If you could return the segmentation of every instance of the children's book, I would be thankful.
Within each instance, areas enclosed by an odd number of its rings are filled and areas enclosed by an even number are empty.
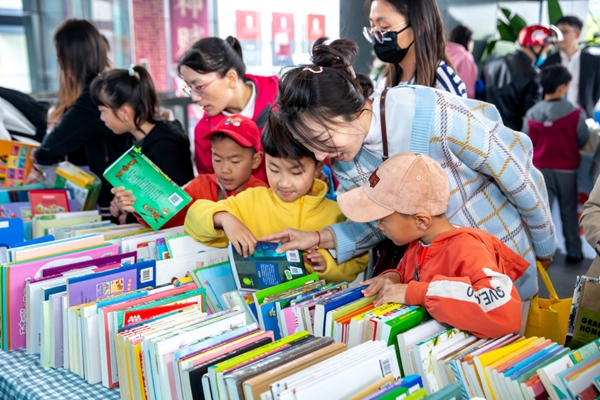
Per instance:
[[[84,170],[66,161],[60,163],[56,170],[56,178],[55,187],[69,189],[73,190],[73,196],[77,201],[81,210],[91,210],[95,208],[102,184],[101,180],[92,172]]]
[[[136,290],[143,287],[155,287],[156,261],[146,261],[137,264],[125,265],[121,267],[85,276],[69,278],[67,282],[68,305],[71,307],[104,298]]]
[[[191,202],[191,197],[182,189],[178,186],[141,152],[140,148],[134,146],[105,170],[104,177],[115,187],[123,186],[132,191],[136,200],[133,206],[134,209],[152,229],[158,230],[176,214]]]
[[[230,243],[229,250],[229,256],[238,289],[258,290],[274,286],[307,275],[302,256],[298,250],[291,250],[284,253],[277,253],[276,250],[282,243],[258,242],[253,255],[246,258],[238,254],[234,247]]]
[[[14,141],[0,140],[0,186],[12,187],[21,186],[31,170],[33,163],[31,156],[32,149],[39,147],[32,145]]]
[[[33,215],[53,214],[57,213],[70,212],[69,199],[68,191],[58,189],[56,190],[33,190],[29,191],[29,199],[31,206],[31,211]]]

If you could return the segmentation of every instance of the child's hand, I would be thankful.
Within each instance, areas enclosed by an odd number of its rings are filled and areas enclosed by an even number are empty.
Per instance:
[[[316,250],[309,249],[307,252],[308,254],[304,256],[306,262],[312,267],[315,272],[322,273],[326,272],[327,268],[327,265],[324,257],[321,253]]]
[[[213,215],[213,222],[216,228],[221,227],[229,240],[233,245],[237,253],[246,257],[253,255],[257,242],[257,240],[249,229],[235,216],[227,212],[219,212]]]
[[[393,273],[388,273],[370,279],[360,283],[363,285],[369,285],[366,289],[362,291],[365,297],[369,297],[374,295],[380,293],[385,286],[392,284],[396,284],[400,282],[400,278],[399,274]]]
[[[113,200],[115,202],[115,206],[119,208],[120,210],[128,212],[135,212],[133,205],[136,198],[132,196],[133,192],[129,190],[125,190],[124,187],[117,187],[110,190],[115,196]],[[112,212],[112,201],[111,203],[111,214]]]
[[[406,294],[407,284],[401,284],[389,284],[384,287],[380,292],[374,303],[374,306],[377,307],[386,303],[397,303],[404,304],[406,300],[405,299]]]

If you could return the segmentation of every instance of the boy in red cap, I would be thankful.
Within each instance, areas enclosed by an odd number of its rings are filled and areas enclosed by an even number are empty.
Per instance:
[[[211,142],[212,154],[213,174],[200,174],[183,188],[194,200],[164,225],[161,229],[183,225],[188,209],[197,200],[201,199],[215,201],[225,199],[249,188],[256,187],[268,187],[265,183],[253,176],[252,172],[260,168],[264,168],[264,164],[260,133],[254,121],[241,115],[233,115],[219,121],[215,127],[204,139]],[[123,187],[112,188],[115,197],[113,201],[115,207],[119,207],[121,210],[134,213],[140,223],[145,224],[142,218],[135,214],[132,205],[136,198],[131,196],[132,192]]]
[[[513,282],[523,274],[529,264],[492,235],[484,231],[471,228],[457,228],[450,223],[445,215],[450,199],[448,179],[440,165],[432,159],[422,154],[405,152],[389,158],[371,175],[369,182],[361,187],[338,196],[338,203],[343,213],[350,219],[357,222],[377,221],[382,232],[397,245],[410,244],[408,250],[396,269],[362,283],[369,285],[363,292],[366,297],[378,294],[375,305],[391,302],[423,306],[437,321],[468,331],[479,337],[499,337],[516,331],[522,326],[521,311],[521,301]]]

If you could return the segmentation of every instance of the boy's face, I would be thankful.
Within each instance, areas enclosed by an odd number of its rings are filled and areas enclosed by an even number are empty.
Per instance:
[[[377,225],[384,235],[391,240],[397,245],[401,246],[409,243],[422,237],[424,232],[418,228],[418,222],[416,216],[407,216],[394,212],[394,213],[377,221]]]
[[[228,137],[221,137],[211,140],[212,154],[212,163],[217,179],[227,191],[241,191],[248,181],[252,173],[252,170],[259,167],[262,159],[262,152],[253,153],[252,149],[244,147]]]
[[[315,160],[308,157],[301,158],[298,163],[291,163],[284,159],[273,157],[267,154],[266,156],[267,176],[269,185],[279,198],[286,202],[292,202],[309,193],[311,189],[315,176],[322,168],[322,163],[316,163]]]

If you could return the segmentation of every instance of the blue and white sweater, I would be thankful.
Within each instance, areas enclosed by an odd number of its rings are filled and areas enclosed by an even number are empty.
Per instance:
[[[446,172],[450,183],[451,197],[447,215],[452,223],[468,227],[480,228],[498,237],[511,249],[529,261],[530,267],[516,283],[521,299],[528,299],[538,292],[535,261],[536,256],[552,256],[557,246],[544,180],[541,174],[532,164],[532,144],[527,135],[505,128],[497,110],[493,105],[470,99],[460,98],[439,90],[418,86],[403,85],[389,90],[386,100],[386,118],[390,156],[408,150],[426,154],[439,162]],[[336,237],[338,262],[342,262],[370,249],[384,238],[375,223],[361,224],[347,221],[330,227]],[[352,162],[332,162],[332,169],[345,191],[362,186],[382,161],[381,155],[367,150],[364,145]],[[381,137],[378,117],[374,115],[369,138],[375,128]],[[374,96],[374,102],[379,102],[380,93]]]

